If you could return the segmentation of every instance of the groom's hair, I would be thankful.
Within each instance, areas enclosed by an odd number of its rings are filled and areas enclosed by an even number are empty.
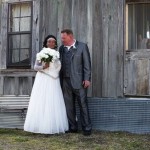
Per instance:
[[[69,35],[72,34],[73,36],[73,31],[70,29],[65,29],[61,31],[61,33],[65,33]]]

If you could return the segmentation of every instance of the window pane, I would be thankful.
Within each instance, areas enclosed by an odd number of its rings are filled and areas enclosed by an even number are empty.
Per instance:
[[[29,3],[23,3],[21,6],[21,17],[27,16],[31,16],[31,4]]]
[[[128,49],[149,49],[150,40],[150,4],[129,4],[128,11]]]
[[[13,49],[12,52],[12,63],[16,63],[19,62],[19,49]]]
[[[11,20],[10,18],[9,25],[9,31],[14,32],[18,32],[19,30],[19,23],[20,19],[18,18],[12,18]]]
[[[30,22],[31,24],[31,17],[27,17],[23,18],[20,18],[20,31],[30,31],[31,26]]]
[[[12,49],[19,49],[20,47],[20,35],[11,35],[9,38],[9,48]]]
[[[16,17],[20,17],[20,4],[13,4],[12,6],[11,4],[10,12],[11,10],[11,15],[13,18]]]
[[[21,37],[21,43],[20,48],[30,48],[30,34],[22,34]]]
[[[21,49],[20,54],[20,61],[27,62],[29,61],[29,49]]]

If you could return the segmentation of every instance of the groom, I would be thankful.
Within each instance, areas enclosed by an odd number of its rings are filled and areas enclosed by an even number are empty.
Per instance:
[[[85,135],[90,135],[91,133],[92,128],[90,119],[87,101],[87,89],[90,85],[91,75],[91,63],[89,50],[86,44],[75,40],[73,34],[72,30],[68,29],[64,29],[66,30],[61,31],[61,39],[63,44],[60,48],[59,50],[60,54],[60,58],[62,65],[61,71],[60,72],[60,76],[62,88],[63,91],[66,108],[69,124],[69,131],[72,132],[77,132],[78,128],[76,118],[75,100],[77,100],[79,105],[80,111],[81,121],[83,133]]]

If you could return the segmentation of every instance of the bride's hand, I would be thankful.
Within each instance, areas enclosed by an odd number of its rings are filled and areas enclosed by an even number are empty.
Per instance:
[[[42,68],[45,69],[49,67],[49,63],[45,63],[44,67]]]

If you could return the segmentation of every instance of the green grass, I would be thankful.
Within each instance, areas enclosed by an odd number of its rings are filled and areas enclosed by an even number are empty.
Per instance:
[[[69,134],[51,135],[47,135],[49,136],[38,134],[28,133],[21,130],[4,129],[0,129],[0,150],[150,150],[150,135],[140,135],[121,132],[107,132],[93,131],[92,135],[88,137],[83,136],[81,132],[80,132],[76,134],[67,133]]]

